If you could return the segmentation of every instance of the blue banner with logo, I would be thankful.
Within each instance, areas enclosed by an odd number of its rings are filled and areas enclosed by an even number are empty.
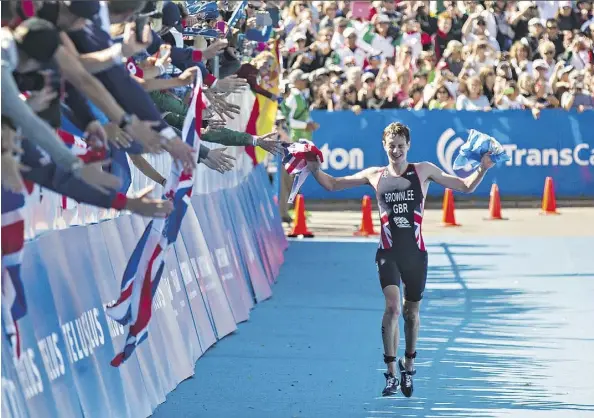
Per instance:
[[[225,230],[217,213],[210,195],[202,195],[192,197],[192,206],[199,220],[205,240],[215,267],[224,289],[236,323],[244,322],[249,319],[249,312],[252,306],[250,302],[251,297],[244,278],[243,277],[243,271],[238,270],[236,265],[233,261],[232,255],[226,243]]]
[[[149,326],[150,337],[135,350],[132,358],[119,368],[112,367],[109,363],[124,342],[126,329],[106,316],[105,308],[119,296],[119,282],[131,254],[148,220],[137,216],[124,215],[96,224],[49,232],[25,245],[25,256],[21,268],[28,313],[18,321],[21,345],[21,358],[14,361],[2,322],[2,414],[10,418],[49,417],[67,418],[116,416],[129,418],[148,416],[182,380],[193,374],[195,362],[214,342],[237,329],[236,323],[246,320],[255,302],[271,296],[270,282],[274,282],[286,241],[278,233],[278,212],[272,205],[271,185],[263,180],[259,171],[255,170],[241,184],[231,189],[191,198],[194,205],[184,219],[180,236],[165,256],[165,270],[153,301],[153,320]],[[282,243],[275,249],[274,242]]]
[[[363,168],[386,165],[388,160],[382,145],[382,131],[391,122],[402,122],[411,129],[411,147],[407,158],[410,162],[430,161],[449,173],[453,173],[452,164],[458,154],[460,146],[466,141],[470,128],[494,137],[501,142],[510,157],[510,161],[500,168],[491,170],[474,194],[481,196],[488,196],[492,182],[497,182],[502,195],[524,197],[542,197],[545,179],[548,175],[554,178],[557,197],[593,197],[594,191],[594,112],[588,111],[581,113],[553,109],[542,111],[539,119],[535,119],[529,111],[516,110],[483,112],[440,110],[442,111],[367,110],[358,115],[351,112],[335,112],[313,111],[312,118],[321,125],[314,135],[314,141],[324,154],[323,169],[332,176],[343,176],[355,173]],[[369,186],[335,192],[327,192],[312,179],[307,179],[301,191],[306,197],[316,199],[358,199],[373,192]],[[434,185],[429,188],[429,195],[441,195],[444,189]]]

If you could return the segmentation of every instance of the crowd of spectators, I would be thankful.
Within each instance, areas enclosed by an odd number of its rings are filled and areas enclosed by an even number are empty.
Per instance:
[[[309,85],[305,92],[312,109],[360,111],[364,109],[406,108],[411,109],[450,109],[487,111],[493,109],[530,109],[537,118],[543,108],[588,110],[594,108],[594,9],[592,0],[492,1],[444,1],[389,0],[385,1],[328,1],[252,2],[252,6],[259,8],[280,7],[283,63],[287,76],[299,69],[308,75]]]

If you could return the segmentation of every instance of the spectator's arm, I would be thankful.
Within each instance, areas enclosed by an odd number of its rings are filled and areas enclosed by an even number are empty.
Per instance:
[[[67,80],[77,89],[82,92],[108,116],[110,120],[119,123],[124,117],[126,113],[118,104],[109,92],[97,79],[87,72],[74,54],[73,56],[65,47],[59,47],[55,55],[56,62],[61,72]]]
[[[3,58],[1,69],[1,83],[2,87],[1,102],[2,115],[8,117],[13,122],[16,127],[20,128],[23,136],[47,152],[55,163],[62,168],[69,171],[75,166],[80,164],[80,160],[75,156],[70,151],[57,136],[55,132],[46,122],[39,118],[27,104],[19,98],[20,93],[13,77],[11,69],[7,62]]]
[[[571,110],[575,100],[575,93],[571,91],[566,91],[562,96],[561,102],[561,106],[564,110],[568,111]]]
[[[217,143],[222,145],[229,146],[247,146],[253,144],[253,136],[249,134],[242,132],[235,131],[225,128],[220,128],[222,129],[210,130],[202,134],[201,139],[207,142]]]
[[[134,155],[130,154],[128,156],[131,160],[136,168],[138,168],[140,172],[150,179],[164,187],[166,179],[146,160],[146,159],[139,154]]]
[[[122,54],[122,44],[116,43],[109,48],[100,51],[83,54],[78,54],[76,48],[70,38],[63,32],[60,32],[60,38],[63,46],[67,48],[71,54],[75,55],[88,73],[94,74],[108,69],[115,65],[121,64],[123,59]]]

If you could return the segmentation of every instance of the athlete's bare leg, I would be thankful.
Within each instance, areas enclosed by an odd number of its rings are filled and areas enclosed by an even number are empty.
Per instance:
[[[382,321],[382,336],[385,356],[395,358],[397,351],[397,347],[399,336],[399,332],[398,321],[401,310],[400,299],[400,291],[397,285],[388,285],[383,289],[386,305]],[[396,362],[394,361],[387,363],[387,368],[388,372],[396,376]]]
[[[406,349],[405,353],[412,354],[416,353],[416,348],[420,323],[419,311],[421,302],[411,302],[404,299],[403,306],[404,329],[405,335]],[[407,356],[405,356],[404,363],[407,371],[413,371],[414,367],[414,359]]]

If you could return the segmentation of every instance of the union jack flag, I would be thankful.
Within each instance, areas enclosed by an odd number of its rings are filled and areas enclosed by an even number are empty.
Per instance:
[[[310,173],[307,167],[307,161],[318,161],[323,162],[323,154],[311,141],[304,139],[300,139],[299,141],[285,146],[283,164],[288,174],[294,174],[295,175],[291,191],[289,196],[288,203],[293,203],[294,199],[298,193],[305,180]]]
[[[18,359],[21,353],[20,335],[17,321],[26,315],[27,308],[23,284],[20,271],[24,250],[25,216],[24,217],[25,193],[14,193],[2,188],[1,208],[2,212],[1,223],[2,231],[1,240],[2,262],[2,316],[8,338],[12,347],[14,357]]]
[[[171,172],[166,184],[163,198],[171,200],[174,206],[173,212],[166,219],[153,219],[147,226],[130,258],[122,278],[120,298],[107,308],[107,314],[122,325],[129,325],[129,330],[123,350],[115,356],[110,365],[118,367],[130,357],[136,348],[148,335],[148,327],[152,312],[152,300],[160,281],[164,267],[165,254],[177,238],[183,218],[189,205],[194,181],[194,170],[190,173],[184,173],[181,164],[174,160]],[[182,130],[183,140],[197,151],[200,143],[199,135],[202,124],[202,111],[207,103],[202,94],[202,78],[198,71],[191,104]]]

